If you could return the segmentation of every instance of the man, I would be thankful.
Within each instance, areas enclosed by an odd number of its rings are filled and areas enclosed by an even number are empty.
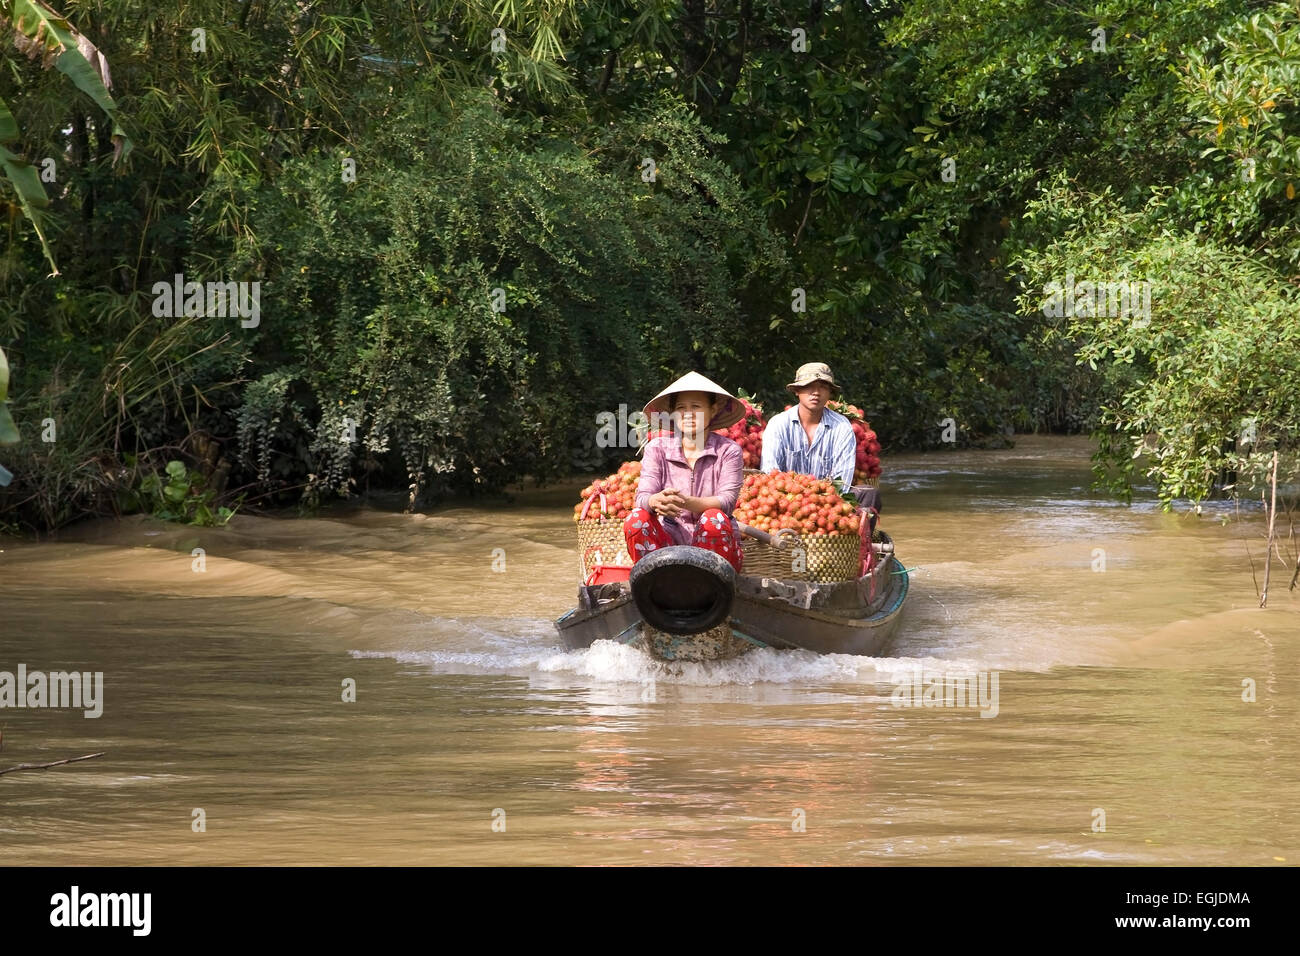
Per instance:
[[[808,363],[800,367],[787,389],[797,397],[799,404],[774,416],[769,422],[763,434],[760,470],[766,473],[774,469],[812,475],[818,478],[839,478],[846,490],[853,484],[856,456],[856,442],[852,425],[846,417],[826,407],[826,403],[840,391],[830,368],[822,363]]]
[[[763,434],[760,470],[766,473],[774,469],[812,475],[822,479],[840,479],[846,494],[856,497],[871,515],[869,531],[873,532],[881,509],[881,498],[878,490],[868,486],[855,486],[856,440],[852,425],[846,417],[826,407],[826,403],[840,392],[830,369],[825,363],[808,363],[797,369],[794,381],[786,386],[798,399],[798,405],[773,416]]]

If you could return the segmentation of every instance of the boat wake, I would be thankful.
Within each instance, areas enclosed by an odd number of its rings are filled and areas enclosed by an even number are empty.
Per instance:
[[[455,640],[432,647],[415,647],[408,636],[406,647],[390,649],[375,648],[349,651],[354,658],[384,658],[430,673],[515,676],[549,686],[660,683],[693,687],[749,686],[759,684],[792,685],[892,685],[921,666],[925,671],[974,672],[984,665],[975,660],[931,657],[870,657],[782,650],[756,649],[736,659],[698,663],[657,661],[641,650],[611,641],[598,641],[586,649],[568,650],[556,645],[552,622],[513,620],[493,626],[481,621],[458,623]]]

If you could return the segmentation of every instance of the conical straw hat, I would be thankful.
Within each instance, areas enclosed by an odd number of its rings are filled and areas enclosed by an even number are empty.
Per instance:
[[[742,419],[746,413],[743,403],[720,386],[696,372],[690,372],[669,385],[651,400],[644,408],[644,413],[650,418],[654,413],[669,414],[668,399],[673,393],[695,391],[716,394],[725,399],[717,413],[708,425],[708,430],[712,431],[728,427]]]

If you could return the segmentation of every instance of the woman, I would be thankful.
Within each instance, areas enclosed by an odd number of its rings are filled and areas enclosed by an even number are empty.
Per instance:
[[[635,560],[664,546],[692,544],[720,554],[740,573],[744,561],[739,537],[731,518],[742,482],[743,455],[738,444],[713,432],[741,420],[745,413],[742,403],[704,376],[691,372],[670,385],[645,406],[645,413],[653,423],[670,414],[675,427],[674,433],[650,439],[645,449],[634,509],[623,522],[629,555]]]

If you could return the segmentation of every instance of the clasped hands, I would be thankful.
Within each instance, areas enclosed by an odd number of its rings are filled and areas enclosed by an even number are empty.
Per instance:
[[[674,488],[667,488],[662,491],[651,495],[648,500],[651,510],[662,517],[675,518],[685,512],[694,511],[687,505],[695,500],[683,495]]]

